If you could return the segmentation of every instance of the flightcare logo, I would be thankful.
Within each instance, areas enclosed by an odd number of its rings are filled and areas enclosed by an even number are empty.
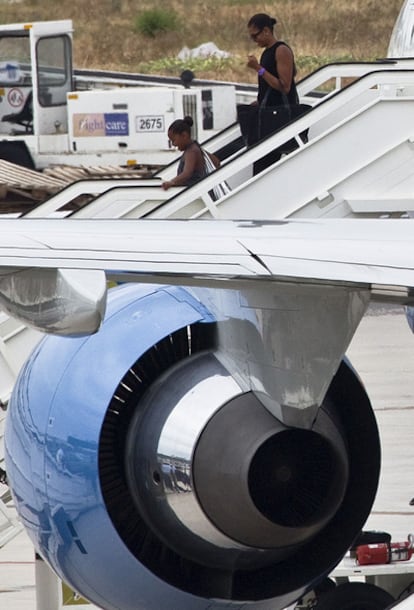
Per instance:
[[[129,135],[129,122],[127,113],[79,113],[73,115],[73,131],[74,137],[90,137],[125,136]]]

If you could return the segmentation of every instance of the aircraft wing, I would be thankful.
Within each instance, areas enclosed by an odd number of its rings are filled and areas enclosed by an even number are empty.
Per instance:
[[[31,269],[31,278],[35,277],[33,268],[44,270],[56,269],[79,270],[76,281],[81,293],[93,290],[89,275],[82,278],[85,272],[106,273],[106,278],[132,281],[214,287],[238,288],[250,280],[340,284],[359,284],[369,288],[373,297],[382,300],[389,298],[405,304],[414,303],[414,224],[411,219],[339,220],[244,221],[196,220],[125,220],[15,219],[0,221],[0,264],[2,268],[1,291],[8,294],[9,304],[14,298],[7,284],[14,283],[17,270]],[[96,281],[97,291],[95,302],[102,308],[102,282]],[[103,314],[94,317],[93,324],[97,327]]]
[[[255,221],[97,220],[31,220],[20,219],[0,221],[0,263],[2,267],[25,267],[88,269],[101,269],[112,275],[118,273],[130,273],[140,276],[140,281],[159,281],[158,277],[168,277],[172,283],[190,282],[210,285],[214,280],[271,279],[285,279],[390,284],[410,287],[414,285],[414,224],[412,220],[301,220],[266,222]]]

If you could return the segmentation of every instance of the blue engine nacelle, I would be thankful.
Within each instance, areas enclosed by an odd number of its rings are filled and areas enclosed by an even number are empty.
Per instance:
[[[226,320],[216,321],[203,304],[182,288],[124,285],[111,291],[105,321],[98,334],[84,338],[44,337],[22,369],[10,402],[5,436],[7,472],[17,510],[38,552],[64,581],[89,600],[107,610],[153,610],[225,608],[283,609],[335,566],[363,526],[371,508],[378,482],[380,453],[376,423],[368,399],[356,375],[345,361],[341,364],[311,429],[287,427],[272,416],[252,393],[244,391],[215,354],[217,327]]]

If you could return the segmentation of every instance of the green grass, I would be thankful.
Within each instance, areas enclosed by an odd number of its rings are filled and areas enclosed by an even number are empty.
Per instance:
[[[138,15],[135,20],[135,28],[136,32],[150,38],[155,38],[158,34],[171,31],[174,31],[178,29],[178,15],[173,11],[159,8],[149,10],[145,10]]]
[[[96,3],[88,3],[83,0],[72,0],[62,5],[54,0],[33,0],[19,3],[0,3],[0,19],[2,23],[27,22],[31,20],[72,19],[74,24],[74,65],[79,68],[118,69],[125,71],[169,74],[179,73],[185,68],[192,69],[198,78],[219,78],[224,80],[254,82],[256,78],[254,73],[246,68],[246,57],[249,52],[261,53],[247,35],[246,21],[256,12],[267,12],[278,19],[276,35],[291,45],[295,53],[299,78],[326,62],[349,60],[353,61],[372,60],[386,56],[388,44],[394,22],[403,0],[278,0],[258,4],[249,0],[172,0],[165,0],[155,8],[152,0],[101,0]],[[231,60],[201,60],[182,63],[175,58],[184,46],[192,48],[211,40],[221,49],[231,53]]]

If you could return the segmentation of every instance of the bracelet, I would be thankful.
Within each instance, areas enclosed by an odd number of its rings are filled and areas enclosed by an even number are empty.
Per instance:
[[[264,67],[261,66],[257,73],[261,78],[264,75],[265,71],[266,71]]]

